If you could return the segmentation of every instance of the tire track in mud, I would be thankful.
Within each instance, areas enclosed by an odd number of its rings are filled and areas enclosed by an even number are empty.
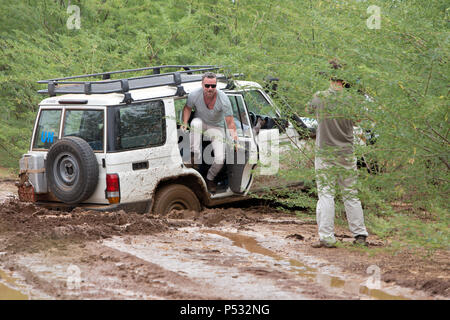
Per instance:
[[[226,233],[212,229],[205,229],[197,227],[187,227],[157,236],[138,236],[129,241],[120,237],[115,237],[101,241],[105,246],[131,254],[151,263],[156,263],[166,269],[186,276],[199,284],[206,284],[215,288],[215,294],[224,299],[256,299],[260,300],[279,299],[287,300],[314,299],[354,299],[360,297],[350,292],[331,290],[314,281],[316,275],[307,272],[311,270],[298,262],[293,270],[293,264],[282,259],[276,259],[269,254],[270,250],[261,247],[255,252],[254,245],[250,248],[237,247],[227,236],[231,234],[236,235],[236,229],[231,233]]]
[[[215,249],[179,248],[183,250],[169,248],[166,242],[166,252],[161,255],[157,250],[162,250],[161,243],[153,243],[148,246],[142,244],[142,242],[132,245],[127,245],[120,239],[116,238],[104,241],[107,246],[136,256],[151,263],[156,262],[165,269],[175,273],[184,275],[201,286],[206,286],[214,288],[213,295],[223,299],[304,299],[309,297],[303,293],[302,286],[289,286],[284,274],[271,269],[255,260],[244,257],[244,252],[224,257],[222,251]]]
[[[26,283],[32,283],[35,293],[29,295],[39,299],[39,292],[55,299],[181,299],[196,299],[200,300],[213,299],[219,299],[218,295],[214,295],[213,289],[195,282],[184,276],[167,270],[156,264],[140,259],[135,256],[107,247],[95,242],[90,242],[85,245],[69,245],[66,250],[54,250],[50,253],[44,252],[16,256],[7,263],[7,267],[21,270],[22,277]],[[78,273],[71,272],[78,269]]]
[[[32,299],[49,297],[59,299],[290,299],[356,299],[367,298],[362,289],[361,295],[355,291],[360,285],[347,287],[344,281],[332,277],[343,273],[333,265],[348,267],[348,261],[356,260],[350,266],[350,271],[356,270],[356,282],[366,280],[365,267],[383,260],[372,259],[344,248],[331,251],[310,249],[308,244],[315,240],[316,227],[312,217],[308,220],[297,218],[291,214],[282,213],[273,208],[240,203],[243,208],[230,207],[207,209],[200,213],[190,212],[173,212],[165,217],[122,212],[106,213],[77,210],[70,212],[60,212],[43,209],[27,203],[21,203],[13,198],[0,198],[0,268],[19,274],[22,282],[33,287],[27,296]],[[317,269],[317,258],[327,264],[320,281],[310,281],[297,272],[303,267],[293,268],[289,261],[293,258]],[[425,284],[431,283],[430,288],[438,293],[449,293],[445,280],[437,267],[432,275],[420,274]],[[258,254],[233,242],[232,234],[254,237],[257,245],[274,253]],[[81,277],[78,290],[71,290],[69,281],[71,265],[77,268]],[[403,263],[388,257],[382,268],[396,267],[398,271]],[[352,237],[338,229],[337,237],[344,242]],[[390,281],[410,281],[404,278],[404,273],[397,273]],[[369,241],[373,247],[384,243],[372,236]],[[412,295],[406,297],[432,298],[427,295]],[[417,287],[418,280],[410,286]]]
[[[0,208],[0,218],[3,223],[0,231],[5,237],[2,250],[7,252],[0,260],[8,268],[21,271],[26,283],[31,283],[39,290],[57,299],[90,298],[104,298],[195,299],[274,299],[299,299],[311,297],[311,292],[302,293],[306,283],[296,283],[292,277],[286,277],[285,273],[270,269],[255,258],[248,260],[248,252],[229,246],[227,257],[220,257],[216,249],[201,249],[193,253],[192,242],[204,247],[203,240],[191,240],[185,232],[175,230],[193,225],[199,228],[224,223],[244,226],[249,223],[261,221],[260,212],[245,212],[239,209],[226,209],[208,210],[202,213],[174,212],[167,218],[122,213],[74,212],[68,213],[51,211],[12,200]],[[114,239],[121,239],[123,245],[133,246],[151,244],[150,251],[155,255],[150,259],[146,259],[143,248],[134,252],[106,247]],[[164,264],[164,247],[171,241],[176,244],[172,261],[177,267],[187,264],[183,269],[172,269],[170,265]],[[71,266],[75,267],[80,277],[79,291],[68,290],[68,278],[74,275],[68,271]],[[316,289],[314,296],[321,298],[333,298],[337,295],[318,294]]]

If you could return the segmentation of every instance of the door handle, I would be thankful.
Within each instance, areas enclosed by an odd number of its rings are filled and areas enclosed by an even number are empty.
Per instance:
[[[139,170],[148,169],[149,167],[149,162],[147,161],[143,161],[145,162],[137,162],[132,164],[132,169],[135,170]]]

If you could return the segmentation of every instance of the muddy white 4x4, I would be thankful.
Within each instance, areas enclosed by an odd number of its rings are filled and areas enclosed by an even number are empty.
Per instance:
[[[253,82],[232,80],[218,74],[218,90],[222,90],[228,95],[232,105],[240,147],[237,154],[234,148],[227,148],[227,163],[216,178],[217,192],[212,195],[207,191],[205,177],[210,163],[203,163],[198,170],[186,167],[184,163],[190,160],[189,143],[189,134],[179,129],[182,110],[189,92],[201,87],[201,74],[206,71],[216,71],[219,67],[209,66],[161,66],[140,69],[118,71],[38,81],[47,84],[47,89],[38,92],[50,95],[40,103],[29,150],[20,160],[20,171],[19,196],[22,201],[30,201],[49,207],[82,207],[108,211],[121,209],[144,212],[166,213],[173,209],[199,210],[204,206],[211,206],[240,199],[248,194],[257,173],[256,166],[261,157],[261,151],[291,141],[297,142],[300,136],[289,121],[281,119],[270,98],[259,84]],[[153,70],[151,75],[113,80],[110,75],[140,71]],[[278,163],[266,163],[268,173],[275,173]],[[205,138],[203,142],[204,152],[211,152],[210,142]],[[103,77],[96,81],[79,81],[96,77]],[[162,69],[182,71],[160,73]],[[229,161],[232,152],[235,160]],[[272,157],[278,155],[272,151]]]

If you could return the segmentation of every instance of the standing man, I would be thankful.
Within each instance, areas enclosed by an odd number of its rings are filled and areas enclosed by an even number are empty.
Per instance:
[[[202,154],[201,143],[202,133],[210,137],[212,141],[211,143],[214,151],[214,160],[208,172],[206,181],[208,190],[212,193],[216,193],[216,186],[214,179],[222,168],[225,161],[225,145],[226,137],[224,127],[224,119],[235,144],[237,143],[237,135],[236,126],[234,122],[232,109],[230,101],[225,93],[216,89],[217,83],[217,79],[215,74],[211,72],[206,72],[202,77],[202,88],[194,91],[189,94],[186,104],[183,110],[183,124],[182,129],[186,130],[193,106],[195,109],[195,117],[190,123],[191,131],[190,139],[191,155],[191,165],[200,164]]]
[[[357,191],[355,187],[357,174],[356,167],[356,158],[353,152],[353,122],[337,110],[344,104],[351,103],[351,97],[344,96],[344,90],[345,81],[332,77],[329,89],[315,94],[311,103],[306,108],[308,112],[315,111],[318,123],[316,138],[316,149],[315,166],[318,194],[318,200],[316,210],[316,216],[320,241],[312,246],[316,248],[323,247],[334,248],[336,241],[334,234],[334,226],[335,206],[334,199],[336,182],[342,189],[342,197],[350,230],[355,238],[354,243],[367,246],[366,238],[368,234],[365,227],[361,203],[357,196]],[[330,61],[332,69],[338,69],[342,66],[335,60]]]

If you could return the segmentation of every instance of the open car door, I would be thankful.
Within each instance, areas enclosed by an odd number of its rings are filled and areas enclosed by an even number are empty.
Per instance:
[[[258,154],[260,166],[253,178],[254,179],[251,191],[257,191],[268,188],[288,186],[299,182],[295,178],[280,174],[279,169],[288,170],[295,168],[297,160],[295,156],[293,147],[297,146],[299,142],[299,135],[292,124],[287,118],[282,116],[273,103],[268,95],[261,88],[246,88],[239,93],[241,93],[248,111],[253,133],[258,149]]]
[[[226,161],[229,185],[230,190],[235,193],[242,194],[247,193],[251,186],[253,179],[253,175],[258,159],[258,150],[254,135],[250,121],[249,115],[245,106],[244,100],[242,94],[231,93],[227,93],[232,106],[234,121],[237,129],[238,143],[237,149],[234,148],[234,145],[227,144],[226,156],[227,157]]]

